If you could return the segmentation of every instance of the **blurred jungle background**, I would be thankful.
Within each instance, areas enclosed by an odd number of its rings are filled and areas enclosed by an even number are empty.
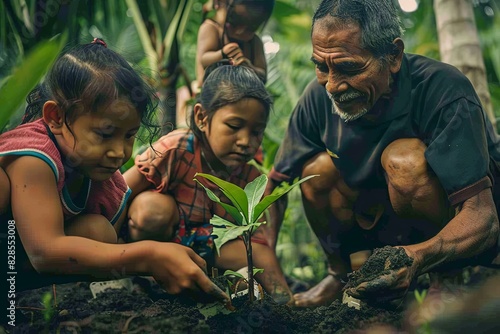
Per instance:
[[[110,48],[124,55],[156,88],[161,100],[157,115],[166,133],[184,122],[176,107],[176,93],[189,85],[194,78],[197,33],[204,13],[212,7],[204,0],[1,0],[0,5],[0,131],[5,131],[19,124],[24,111],[24,100],[27,94],[43,77],[55,57],[64,47],[92,41],[96,37],[103,38]],[[500,0],[393,0],[401,10],[401,17],[406,31],[404,37],[407,52],[420,54],[452,63],[469,76],[481,98],[491,120],[495,123],[500,114]],[[274,108],[263,144],[265,154],[264,173],[271,168],[275,153],[282,139],[291,112],[305,86],[315,76],[314,67],[310,61],[311,53],[310,35],[311,17],[320,0],[277,0],[272,17],[262,31],[258,32],[264,43],[268,66],[268,88],[275,98]],[[318,281],[326,275],[325,261],[319,243],[305,221],[299,193],[295,191],[289,196],[289,207],[280,235],[277,251],[286,274],[311,283]],[[145,144],[137,140],[136,149]]]

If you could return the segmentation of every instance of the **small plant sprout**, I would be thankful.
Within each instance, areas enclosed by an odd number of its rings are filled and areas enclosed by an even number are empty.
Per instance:
[[[195,173],[194,180],[204,188],[209,198],[222,206],[235,221],[234,223],[216,215],[209,221],[213,226],[213,235],[218,236],[214,240],[217,253],[220,254],[220,248],[227,242],[241,236],[245,245],[247,258],[249,295],[250,301],[254,301],[254,271],[252,253],[251,237],[258,227],[267,222],[259,221],[268,207],[295,187],[317,175],[312,175],[304,178],[291,184],[283,183],[278,187],[269,195],[262,198],[264,194],[268,179],[266,175],[261,175],[250,182],[243,189],[231,183],[209,174],[199,173]],[[200,182],[196,177],[203,177],[217,185],[224,195],[229,199],[232,204],[224,203],[209,189]]]
[[[427,294],[427,290],[425,289],[422,290],[422,292],[419,292],[419,291],[415,289],[414,291],[414,295],[417,302],[420,307],[423,303]]]
[[[242,282],[246,282],[249,285],[248,277],[245,277],[242,273],[231,270],[227,270],[223,273],[226,278],[229,286],[229,295],[231,299],[232,291],[236,297],[238,293],[238,291],[239,286]],[[264,271],[264,269],[253,268],[253,276]],[[264,294],[261,286],[257,285],[261,298],[265,295]],[[235,277],[239,279],[233,285],[233,282],[229,279],[230,275]],[[250,289],[249,291],[249,295],[251,293]],[[254,289],[254,293],[256,292]]]
[[[52,318],[55,312],[55,309],[52,303],[53,299],[53,294],[49,291],[47,291],[42,297],[42,303],[44,307],[43,314],[44,319],[46,323],[50,323],[49,322]]]
[[[422,310],[422,308],[425,308],[424,303],[424,301],[427,295],[428,290],[424,288],[421,292],[416,289],[415,288],[414,293],[415,299],[420,309],[420,313]],[[428,334],[432,333],[429,320],[425,320],[417,329],[417,333]]]

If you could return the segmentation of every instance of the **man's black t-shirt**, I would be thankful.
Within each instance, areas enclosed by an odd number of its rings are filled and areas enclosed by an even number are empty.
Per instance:
[[[492,185],[491,168],[500,162],[500,141],[483,111],[480,102],[470,81],[455,67],[418,55],[405,54],[400,72],[395,79],[395,88],[390,99],[383,101],[358,120],[345,122],[332,112],[332,105],[323,86],[319,85],[316,80],[310,83],[293,111],[286,135],[276,157],[274,169],[269,176],[279,181],[300,176],[304,163],[319,152],[328,152],[347,185],[355,189],[368,189],[387,188],[380,160],[383,150],[394,140],[402,138],[420,138],[427,146],[425,157],[447,193],[452,205],[458,204]]]

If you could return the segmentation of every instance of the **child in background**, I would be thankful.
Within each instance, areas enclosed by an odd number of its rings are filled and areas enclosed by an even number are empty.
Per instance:
[[[267,22],[271,15],[274,7],[275,0],[213,0],[213,6],[215,10],[215,16],[204,20],[198,32],[196,64],[197,87],[201,87],[205,69],[210,65],[223,59],[229,59],[234,66],[243,65],[252,68],[265,84],[267,77],[267,66],[262,41],[256,33]]]
[[[262,40],[255,34],[259,28],[263,27],[271,15],[274,7],[274,0],[215,0],[206,3],[204,7],[212,4],[215,11],[215,17],[205,19],[199,29],[198,33],[196,63],[196,81],[191,82],[191,92],[185,85],[177,90],[177,127],[185,127],[191,112],[191,105],[187,102],[198,94],[202,86],[205,69],[210,65],[224,59],[229,59],[234,66],[242,65],[253,69],[265,84],[267,77],[267,65]]]
[[[130,191],[118,169],[130,158],[135,137],[141,124],[152,131],[153,111],[156,105],[152,91],[126,61],[98,38],[92,43],[75,47],[58,58],[43,83],[30,93],[23,125],[0,135],[0,212],[6,212],[3,222],[14,220],[18,236],[16,246],[16,269],[18,273],[15,287],[20,290],[74,280],[116,278],[116,273],[131,275],[152,275],[168,292],[177,293],[186,288],[201,289],[221,300],[228,300],[227,296],[211,282],[202,269],[206,269],[206,262],[190,249],[177,244],[147,241],[131,244],[117,244],[117,234],[126,212],[125,207]]]
[[[210,264],[222,269],[237,270],[247,265],[246,252],[243,241],[237,238],[221,246],[220,256],[214,256],[212,230],[209,220],[215,215],[234,221],[222,207],[208,198],[203,188],[193,180],[195,173],[200,172],[211,174],[242,187],[260,175],[259,171],[247,162],[253,158],[262,140],[270,112],[271,98],[264,85],[253,71],[245,67],[216,64],[211,67],[219,66],[207,76],[200,97],[200,102],[195,104],[189,128],[176,130],[161,138],[150,149],[135,158],[135,165],[123,175],[132,190],[133,199],[129,211],[129,235],[132,241],[151,239],[176,242],[191,247]],[[291,301],[291,294],[274,252],[261,238],[253,237],[254,265],[265,270],[255,277],[267,292],[280,302]],[[200,177],[199,181],[219,196],[223,195],[216,185]]]

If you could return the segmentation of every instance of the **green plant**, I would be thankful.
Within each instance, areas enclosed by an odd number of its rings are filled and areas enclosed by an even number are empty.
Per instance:
[[[227,281],[228,287],[228,294],[231,299],[231,294],[233,293],[236,295],[238,291],[238,287],[242,282],[246,282],[249,285],[248,277],[245,277],[242,273],[231,270],[226,270],[223,275],[225,276]],[[257,275],[256,274],[264,272],[264,269],[254,268],[253,271],[253,276]],[[230,279],[231,275],[238,278],[236,282],[234,282]],[[260,290],[263,288],[259,286]],[[249,291],[249,295],[251,293],[250,289]],[[263,295],[263,293],[261,290],[261,295]]]
[[[421,292],[416,289],[414,291],[414,295],[417,303],[419,307],[420,308],[424,307],[424,301],[427,295],[427,289],[423,289]],[[417,333],[426,334],[430,334],[431,330],[430,325],[428,320],[427,320],[417,329]]]
[[[278,187],[275,188],[271,194],[262,198],[265,191],[268,179],[266,175],[261,175],[254,180],[248,183],[243,189],[229,182],[223,180],[212,175],[201,173],[196,173],[194,180],[200,184],[205,190],[209,198],[222,206],[235,221],[234,223],[216,215],[209,221],[213,226],[213,235],[218,236],[214,240],[216,250],[220,255],[220,248],[227,242],[241,236],[245,245],[247,258],[248,270],[248,283],[250,292],[254,292],[254,271],[252,254],[251,235],[266,221],[259,221],[267,208],[281,197],[295,187],[317,175],[309,176],[291,184],[283,183]],[[232,205],[221,201],[215,194],[215,193],[203,185],[196,177],[203,177],[214,183],[230,201]],[[249,292],[249,296],[250,302],[254,300],[254,294]]]
[[[44,319],[47,324],[52,318],[55,312],[55,309],[52,303],[53,298],[52,291],[47,291],[42,297],[42,303],[44,307],[43,314]]]

